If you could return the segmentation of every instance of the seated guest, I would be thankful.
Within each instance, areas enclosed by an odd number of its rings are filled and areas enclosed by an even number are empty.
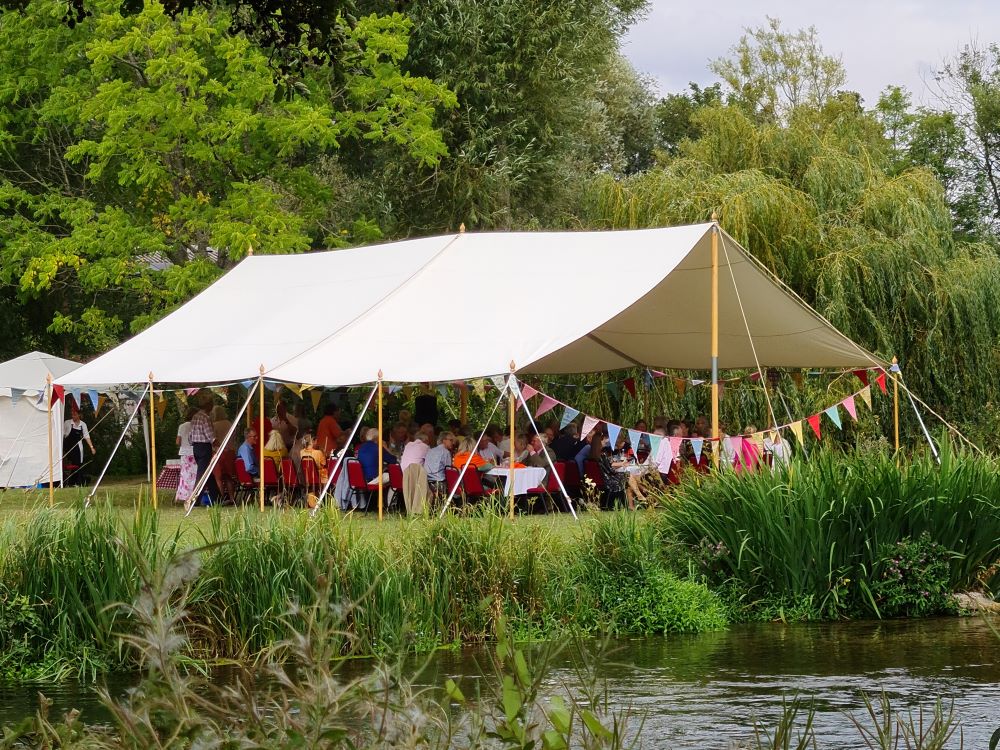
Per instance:
[[[343,431],[338,420],[340,413],[339,407],[333,403],[327,403],[324,409],[324,415],[319,421],[315,437],[315,447],[328,456],[340,447],[340,441]]]
[[[428,445],[437,445],[437,432],[433,423],[425,423],[420,426],[420,432],[424,433],[428,438]]]
[[[520,433],[515,436],[515,448],[513,458],[513,462],[516,463],[524,464],[529,455],[528,439],[526,434]]]
[[[609,504],[614,507],[626,493],[626,475],[616,470],[626,462],[621,461],[612,461],[609,436],[602,433],[596,433],[591,442],[591,460],[597,461],[605,486],[605,490],[608,496]],[[634,503],[629,499],[630,507],[634,507]]]
[[[405,472],[410,465],[416,464],[423,465],[427,454],[430,450],[428,437],[422,431],[415,436],[414,440],[407,444],[403,451],[399,461],[401,469]]]
[[[557,460],[564,461],[568,461],[573,460],[581,447],[581,443],[579,439],[578,428],[574,422],[564,428],[551,446],[553,452]]]
[[[284,442],[284,440],[279,430],[273,429],[264,447],[263,455],[264,459],[273,461],[276,468],[280,468],[281,463],[288,454]]]
[[[488,462],[496,466],[502,464],[504,457],[504,452],[498,445],[500,438],[499,428],[494,428],[494,436],[490,436],[488,431],[482,438],[478,446],[478,453]]]
[[[391,429],[385,447],[397,460],[401,459],[405,447],[408,442],[410,437],[408,424],[403,422],[397,422]]]
[[[424,465],[428,480],[432,488],[438,491],[442,490],[445,480],[445,469],[453,464],[451,452],[455,445],[455,435],[449,431],[444,431],[439,435],[436,448],[429,449],[424,458]]]
[[[494,468],[494,465],[489,463],[480,455],[476,451],[477,446],[473,438],[469,437],[463,437],[459,443],[457,451],[454,455],[453,461],[453,465],[460,470],[468,463],[470,467],[474,468],[478,471],[482,472],[486,472]]]
[[[257,458],[257,453],[258,435],[256,429],[251,428],[247,431],[244,442],[240,446],[237,452],[237,458],[242,459],[247,473],[254,478],[258,477],[259,473]]]
[[[320,482],[325,485],[328,477],[327,468],[327,456],[321,451],[315,448],[314,439],[311,433],[307,432],[301,436],[300,458],[312,459],[318,469]]]
[[[552,450],[548,445],[548,435],[545,433],[540,433],[532,436],[528,451],[528,456],[524,462],[527,466],[543,468],[550,468],[551,463],[555,461],[555,456]]]
[[[585,476],[585,462],[588,460],[597,460],[596,454],[597,452],[594,448],[594,444],[595,438],[599,440],[599,436],[602,434],[600,429],[596,427],[588,433],[585,440],[581,445],[574,458],[575,463],[577,464],[580,478]]]
[[[357,459],[362,465],[365,481],[369,483],[388,482],[388,474],[384,472],[386,465],[399,463],[393,454],[383,450],[383,467],[378,467],[378,428],[368,428],[365,434],[365,440],[357,450]]]

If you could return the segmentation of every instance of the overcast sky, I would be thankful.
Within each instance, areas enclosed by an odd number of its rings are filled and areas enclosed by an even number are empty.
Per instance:
[[[891,84],[905,85],[913,93],[915,102],[932,105],[934,98],[926,83],[944,56],[953,55],[961,45],[975,39],[982,43],[1000,41],[1000,3],[983,0],[826,0],[772,0],[768,2],[724,0],[696,2],[689,0],[651,0],[649,13],[626,37],[624,51],[638,70],[652,76],[663,94],[684,89],[689,81],[708,84],[715,80],[707,68],[708,61],[725,54],[738,40],[744,27],[765,25],[767,16],[780,18],[784,29],[791,31],[815,25],[826,53],[841,55],[848,74],[848,88],[860,92],[868,105],[874,105],[882,89]]]

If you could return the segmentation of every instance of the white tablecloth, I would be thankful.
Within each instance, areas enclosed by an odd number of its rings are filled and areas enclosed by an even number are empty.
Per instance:
[[[526,494],[528,490],[541,486],[545,479],[546,473],[546,469],[542,468],[529,467],[525,468],[518,468],[514,470],[514,495]],[[487,473],[491,475],[506,477],[504,490],[505,494],[509,494],[510,470],[506,468],[494,468]]]
[[[629,466],[620,467],[615,470],[619,473],[638,474],[644,473],[649,467],[642,465],[627,465]]]

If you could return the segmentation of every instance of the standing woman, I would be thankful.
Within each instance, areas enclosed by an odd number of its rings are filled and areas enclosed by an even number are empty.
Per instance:
[[[97,453],[90,438],[88,427],[80,418],[79,408],[74,404],[71,409],[71,419],[64,422],[63,431],[63,447],[64,459],[69,465],[77,467],[70,476],[71,484],[80,483],[83,476],[81,469],[84,464],[84,441],[89,447],[93,456]]]
[[[179,480],[175,497],[175,502],[185,502],[189,499],[197,480],[197,464],[190,439],[191,431],[191,421],[198,409],[190,406],[185,415],[185,421],[178,428],[176,442],[179,448],[180,470]]]

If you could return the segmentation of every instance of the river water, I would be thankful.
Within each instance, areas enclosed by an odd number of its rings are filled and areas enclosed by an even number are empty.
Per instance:
[[[721,633],[616,640],[597,660],[597,675],[606,683],[612,707],[629,708],[641,723],[644,748],[726,748],[751,736],[754,719],[769,728],[782,710],[782,701],[798,697],[812,704],[820,748],[860,747],[864,745],[846,714],[863,715],[862,690],[874,698],[884,689],[896,710],[932,709],[937,698],[952,704],[964,730],[964,748],[987,748],[990,736],[1000,725],[1000,640],[980,618],[944,618],[918,621],[857,622],[804,625],[761,624],[735,626]],[[53,712],[81,708],[86,718],[99,721],[106,717],[91,689],[76,685],[0,686],[0,724],[16,721],[37,708],[39,688],[54,702]],[[421,661],[418,683],[441,686],[448,677],[456,679],[468,695],[476,693],[476,682],[485,679],[481,665],[487,661],[483,650],[443,651]],[[546,686],[554,693],[577,684],[579,657],[568,647],[553,659]],[[136,678],[123,675],[108,682],[112,693],[123,691]],[[957,734],[950,746],[959,747]]]

